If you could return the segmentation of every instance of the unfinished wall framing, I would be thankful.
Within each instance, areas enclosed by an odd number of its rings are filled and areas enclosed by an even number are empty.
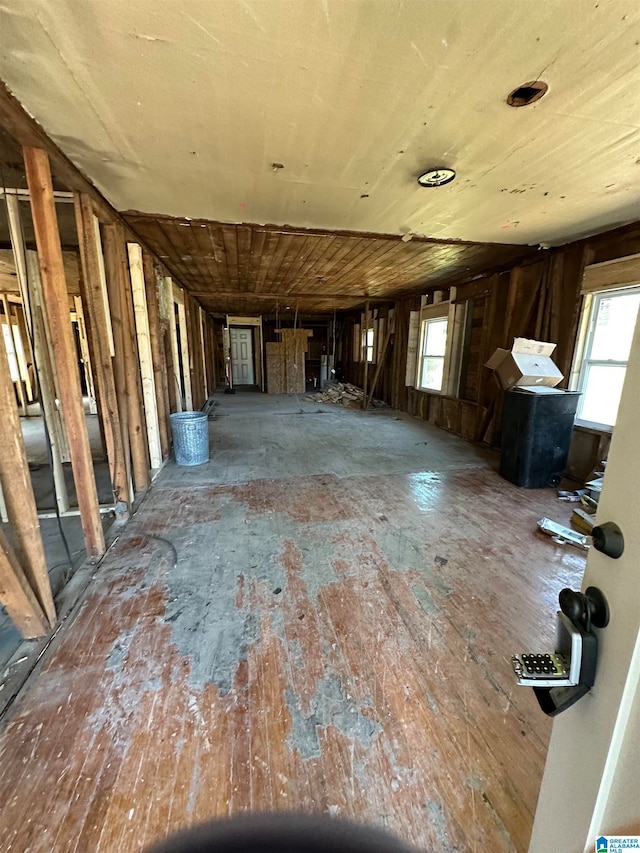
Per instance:
[[[114,496],[109,505],[126,516],[135,497],[149,487],[151,468],[159,468],[170,454],[169,413],[177,409],[179,397],[171,398],[169,380],[176,364],[184,367],[185,404],[201,406],[216,378],[215,329],[197,301],[168,279],[165,268],[99,193],[64,156],[10,95],[0,91],[0,104],[17,153],[23,148],[27,186],[2,189],[10,247],[0,249],[0,313],[6,326],[7,350],[16,366],[10,370],[3,344],[0,360],[3,393],[2,448],[0,455],[0,517],[10,528],[10,537],[0,528],[0,600],[25,638],[43,635],[55,625],[56,613],[45,559],[32,482],[25,454],[19,415],[27,416],[32,403],[39,403],[49,436],[55,502],[60,515],[79,514],[88,557],[99,558],[106,550],[102,516],[88,436],[83,392],[88,394],[89,413],[97,414]],[[166,281],[178,322],[180,355],[174,362],[166,306]],[[79,510],[71,506],[64,470],[70,462]],[[137,247],[130,259],[127,244]]]

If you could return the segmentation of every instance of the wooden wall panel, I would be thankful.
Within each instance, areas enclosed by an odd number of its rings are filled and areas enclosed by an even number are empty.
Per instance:
[[[272,394],[281,394],[285,393],[286,386],[285,377],[285,350],[284,343],[280,342],[268,342],[265,344],[266,356],[266,377],[267,393]]]
[[[184,301],[185,309],[189,356],[189,372],[191,379],[193,410],[200,410],[205,402],[205,380],[203,368],[203,361],[202,340],[200,330],[198,306],[197,301],[185,293]]]
[[[457,288],[455,302],[468,304],[459,399],[418,391],[405,385],[405,379],[410,313],[420,308],[420,297],[407,297],[396,302],[394,307],[395,321],[388,398],[393,406],[467,438],[493,444],[499,443],[499,429],[504,393],[497,385],[490,371],[483,366],[496,347],[511,347],[514,337],[525,337],[552,341],[558,344],[554,359],[564,374],[566,383],[571,365],[580,310],[580,288],[586,259],[591,256],[588,244],[581,243],[549,252],[539,261],[522,266],[515,266],[509,271],[463,284]],[[363,375],[362,364],[346,360],[345,379],[359,385]],[[345,324],[342,343],[348,353],[352,348],[352,320]],[[599,244],[599,252],[605,256],[606,250]]]

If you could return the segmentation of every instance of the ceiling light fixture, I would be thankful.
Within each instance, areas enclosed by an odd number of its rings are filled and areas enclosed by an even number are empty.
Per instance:
[[[424,187],[437,187],[445,185],[454,180],[456,174],[453,169],[441,167],[442,168],[433,168],[429,169],[420,175],[417,179],[418,183]]]
[[[541,99],[548,92],[548,84],[539,80],[525,83],[513,90],[507,97],[507,104],[513,107],[520,107],[529,105]]]

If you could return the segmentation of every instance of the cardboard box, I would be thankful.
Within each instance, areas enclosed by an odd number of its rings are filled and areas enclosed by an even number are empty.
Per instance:
[[[529,386],[540,386],[555,387],[564,377],[550,357],[555,349],[556,344],[531,340],[517,337],[511,350],[497,349],[485,365],[493,371],[501,387],[506,390],[514,387]]]

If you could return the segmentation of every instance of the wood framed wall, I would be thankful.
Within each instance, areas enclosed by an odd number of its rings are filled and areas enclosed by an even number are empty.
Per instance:
[[[0,302],[16,345],[20,375],[17,387],[11,378],[3,345],[0,355],[0,388],[3,416],[0,426],[0,518],[11,526],[11,542],[0,528],[0,599],[25,637],[38,637],[51,629],[56,619],[15,397],[17,390],[23,415],[30,402],[38,397],[50,436],[57,508],[61,515],[70,512],[63,465],[71,462],[87,556],[98,559],[106,550],[82,394],[82,379],[89,393],[93,412],[97,413],[108,459],[114,507],[124,515],[130,511],[133,499],[149,485],[151,466],[159,468],[170,453],[169,413],[181,404],[171,395],[170,381],[178,366],[170,340],[170,320],[161,308],[168,281],[173,310],[175,294],[187,406],[201,405],[216,382],[214,326],[197,301],[169,279],[162,264],[8,92],[0,86],[0,114],[6,131],[23,151],[27,189],[4,188],[11,249],[2,249],[3,271],[12,263],[16,276],[2,272]],[[67,236],[64,253],[56,206],[60,200],[74,204],[78,252]],[[20,219],[26,209],[29,202],[37,251],[26,245]],[[127,242],[138,245],[139,255],[130,265]],[[72,324],[78,324],[78,350]],[[27,363],[33,363],[35,373],[27,372]]]

